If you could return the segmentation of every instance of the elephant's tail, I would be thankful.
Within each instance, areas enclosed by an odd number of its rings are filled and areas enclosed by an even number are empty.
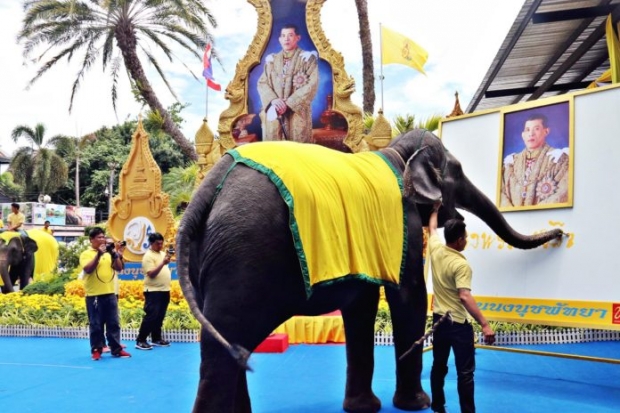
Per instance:
[[[189,263],[191,247],[191,241],[196,229],[205,223],[208,217],[211,205],[216,195],[218,185],[223,179],[233,165],[230,157],[225,157],[216,166],[202,184],[186,211],[180,224],[176,237],[177,259],[177,272],[181,288],[191,311],[206,332],[226,348],[242,369],[251,370],[248,364],[250,352],[246,349],[238,345],[229,343],[217,330],[202,312],[198,305],[194,288],[191,281],[189,271]]]

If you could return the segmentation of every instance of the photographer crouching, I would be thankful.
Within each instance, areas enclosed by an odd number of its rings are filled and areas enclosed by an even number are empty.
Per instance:
[[[167,347],[171,344],[162,338],[162,326],[170,300],[171,272],[168,265],[174,252],[173,248],[164,252],[164,239],[162,235],[156,232],[149,235],[148,240],[150,245],[148,250],[144,255],[142,262],[142,269],[144,276],[144,293],[145,301],[144,310],[145,314],[136,340],[136,348],[142,350],[151,350],[154,346]],[[152,340],[150,345],[147,339],[150,334]]]
[[[107,243],[103,229],[96,227],[90,231],[89,236],[91,246],[80,255],[80,262],[84,275],[84,285],[86,296],[86,305],[89,321],[89,335],[92,360],[99,361],[104,345],[104,332],[113,357],[127,358],[132,356],[123,349],[120,342],[121,338],[120,324],[117,297],[115,293],[115,283],[116,273],[123,270],[122,255],[125,249],[122,243]]]

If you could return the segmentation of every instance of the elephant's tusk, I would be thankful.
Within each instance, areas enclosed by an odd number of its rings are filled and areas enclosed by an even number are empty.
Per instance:
[[[410,349],[401,355],[398,360],[400,361],[404,359],[408,355],[418,346],[422,344],[436,329],[437,327],[447,319],[452,324],[452,318],[449,310],[420,338],[420,339],[413,343]]]

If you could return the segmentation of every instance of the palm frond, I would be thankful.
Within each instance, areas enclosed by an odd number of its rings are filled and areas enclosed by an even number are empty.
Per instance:
[[[31,148],[25,147],[21,147],[15,152],[10,164],[10,169],[13,173],[14,179],[17,184],[22,185],[26,184],[29,180],[32,175],[32,152]]]
[[[69,112],[71,112],[75,95],[79,87],[80,82],[84,75],[86,71],[88,71],[96,59],[97,57],[95,43],[99,36],[94,36],[90,41],[88,45],[86,53],[80,70],[73,85],[70,100]]]
[[[20,137],[24,137],[25,138],[30,142],[34,142],[34,139],[35,131],[31,128],[26,125],[20,125],[18,126],[12,130],[11,137],[13,141],[13,142],[17,143]]]
[[[121,57],[116,57],[112,65],[111,76],[112,74],[112,103],[115,114],[117,110],[116,104],[118,96],[118,88],[117,90],[118,82],[118,76],[119,70],[121,66]]]
[[[147,57],[150,62],[154,67],[159,74],[162,79],[170,92],[178,102],[179,99],[169,83],[167,78],[165,74],[154,57],[147,51],[143,50]]]

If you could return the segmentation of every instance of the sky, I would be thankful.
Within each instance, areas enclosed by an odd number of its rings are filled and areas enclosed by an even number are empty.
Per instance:
[[[381,105],[379,23],[410,38],[428,51],[429,57],[425,67],[426,76],[406,66],[392,64],[383,66],[383,87],[384,115],[391,120],[397,115],[413,114],[420,119],[436,114],[447,115],[453,110],[456,91],[464,110],[474,94],[523,4],[524,0],[368,0],[376,79],[376,111]],[[13,144],[10,132],[18,125],[45,124],[47,138],[57,135],[81,136],[95,131],[103,126],[113,126],[128,119],[136,119],[142,109],[132,96],[126,76],[121,70],[116,114],[111,103],[112,77],[103,71],[100,59],[85,76],[75,99],[72,113],[68,112],[72,85],[79,69],[80,54],[70,64],[63,60],[29,88],[28,84],[42,63],[25,60],[16,39],[24,15],[20,0],[0,0],[0,43],[2,47],[2,63],[0,69],[0,150],[10,155],[18,147],[26,144],[25,139]],[[209,91],[207,111],[205,82],[201,77],[202,63],[177,48],[175,54],[200,80],[195,79],[183,64],[169,62],[164,55],[153,50],[180,102],[189,105],[182,113],[184,134],[192,141],[206,113],[210,129],[216,133],[220,113],[229,106],[223,92]],[[257,12],[247,0],[204,0],[215,16],[219,26],[213,30],[215,42],[222,64],[214,63],[214,77],[224,88],[233,78],[236,65],[245,55],[257,29]],[[347,72],[355,78],[357,88],[351,99],[362,107],[362,67],[358,20],[354,0],[326,0],[321,10],[322,27],[333,48],[343,55]],[[166,107],[177,101],[147,62],[142,62],[159,98]]]

